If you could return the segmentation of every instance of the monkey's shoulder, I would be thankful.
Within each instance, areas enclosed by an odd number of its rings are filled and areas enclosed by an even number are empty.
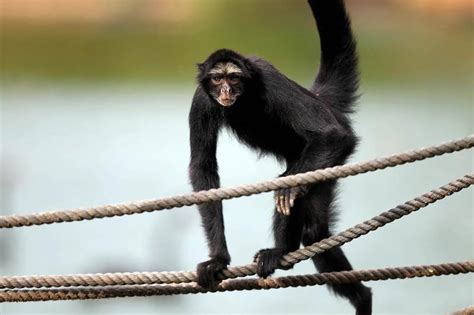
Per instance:
[[[272,93],[279,90],[284,91],[288,95],[292,97],[296,95],[303,95],[307,102],[316,101],[316,97],[312,92],[284,74],[270,62],[260,57],[254,56],[249,56],[247,58],[257,70],[261,77],[261,81],[265,84],[266,89],[272,91]]]
[[[274,74],[278,73],[280,75],[284,76],[282,72],[279,71],[272,63],[265,59],[261,57],[255,56],[246,56],[247,59],[252,65],[255,68],[260,72],[262,72],[266,74]]]

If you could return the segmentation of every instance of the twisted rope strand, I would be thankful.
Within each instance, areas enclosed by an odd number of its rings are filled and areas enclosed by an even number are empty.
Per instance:
[[[381,214],[371,219],[346,230],[328,238],[285,255],[280,262],[284,266],[290,266],[300,261],[305,260],[330,249],[342,245],[403,217],[470,186],[474,184],[474,174],[465,176],[404,203]],[[90,274],[85,274],[50,276],[34,276],[0,277],[0,289],[53,287],[86,286],[131,285],[140,284],[179,283],[192,282],[197,280],[196,272],[186,271],[176,272],[149,272]],[[221,279],[242,277],[256,274],[256,263],[246,265],[230,267],[221,273]]]
[[[346,177],[413,162],[474,147],[474,134],[461,139],[433,146],[359,163],[333,167],[279,178],[254,184],[208,190],[185,195],[159,199],[147,200],[124,204],[107,205],[93,208],[43,212],[23,215],[0,216],[0,229],[18,227],[87,220],[110,217],[136,214],[217,201],[267,192],[279,189],[300,186],[333,179]]]
[[[146,296],[190,294],[231,291],[254,290],[264,290],[280,288],[322,285],[328,283],[349,283],[363,281],[373,281],[395,279],[406,279],[418,277],[428,277],[446,275],[453,275],[474,272],[474,261],[435,265],[390,268],[358,271],[345,271],[305,275],[278,277],[263,279],[256,278],[250,279],[228,280],[221,283],[216,289],[206,290],[194,283],[190,284],[167,284],[137,285],[94,287],[86,287],[47,289],[7,290],[0,290],[0,303],[7,302],[45,301],[58,300],[78,300]]]

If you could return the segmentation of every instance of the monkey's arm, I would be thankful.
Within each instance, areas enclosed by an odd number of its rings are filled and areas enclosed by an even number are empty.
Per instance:
[[[310,100],[306,95],[293,93],[293,103],[308,104],[313,104],[312,109],[320,113],[296,115],[288,113],[287,118],[292,124],[300,127],[300,133],[306,139],[306,145],[298,161],[290,165],[285,175],[289,175],[332,166],[342,164],[350,153],[354,150],[356,139],[350,128],[341,126],[327,112],[328,107],[334,108],[333,115],[341,116],[352,111],[352,107],[357,97],[356,93],[358,86],[358,61],[356,51],[356,44],[351,30],[350,23],[343,0],[308,0],[317,24],[321,45],[321,62],[319,71],[311,90],[317,98],[317,104]],[[282,189],[276,193],[277,210],[288,215],[295,199],[305,193],[305,188]],[[312,130],[318,125],[322,130]],[[291,103],[289,97],[285,100]],[[303,106],[300,112],[306,110]],[[299,94],[299,98],[294,96]]]
[[[191,159],[189,169],[189,174],[194,191],[206,190],[219,187],[220,183],[216,153],[217,139],[221,121],[220,114],[214,110],[218,108],[211,107],[203,92],[197,91],[193,101],[189,117],[190,131]],[[209,255],[211,259],[198,265],[197,271],[198,275],[198,284],[204,287],[212,287],[217,285],[219,281],[217,277],[220,271],[226,268],[230,261],[230,256],[228,252],[224,231],[224,225],[222,209],[222,202],[213,202],[204,204],[198,206],[209,248]]]
[[[334,126],[329,129],[324,131],[312,132],[306,135],[306,144],[298,160],[291,165],[289,165],[287,171],[283,174],[286,176],[325,168],[343,164],[348,156],[352,153],[356,145],[357,141],[356,137],[352,133],[345,131],[342,127]],[[305,194],[307,190],[305,186],[278,190],[275,195],[277,211],[288,216],[295,199]]]

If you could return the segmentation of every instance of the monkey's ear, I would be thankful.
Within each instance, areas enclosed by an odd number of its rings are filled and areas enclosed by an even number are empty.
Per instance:
[[[198,63],[197,65],[198,71],[202,73],[203,72],[205,71],[205,67],[204,63]]]
[[[205,79],[206,75],[206,68],[205,63],[198,63],[196,65],[198,69],[197,78],[198,82],[202,82]]]

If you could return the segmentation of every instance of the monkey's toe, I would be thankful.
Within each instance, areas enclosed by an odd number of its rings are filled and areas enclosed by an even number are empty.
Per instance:
[[[221,281],[219,275],[221,271],[227,268],[228,263],[225,259],[213,258],[197,265],[197,283],[202,287],[207,289],[211,289],[216,287]]]

